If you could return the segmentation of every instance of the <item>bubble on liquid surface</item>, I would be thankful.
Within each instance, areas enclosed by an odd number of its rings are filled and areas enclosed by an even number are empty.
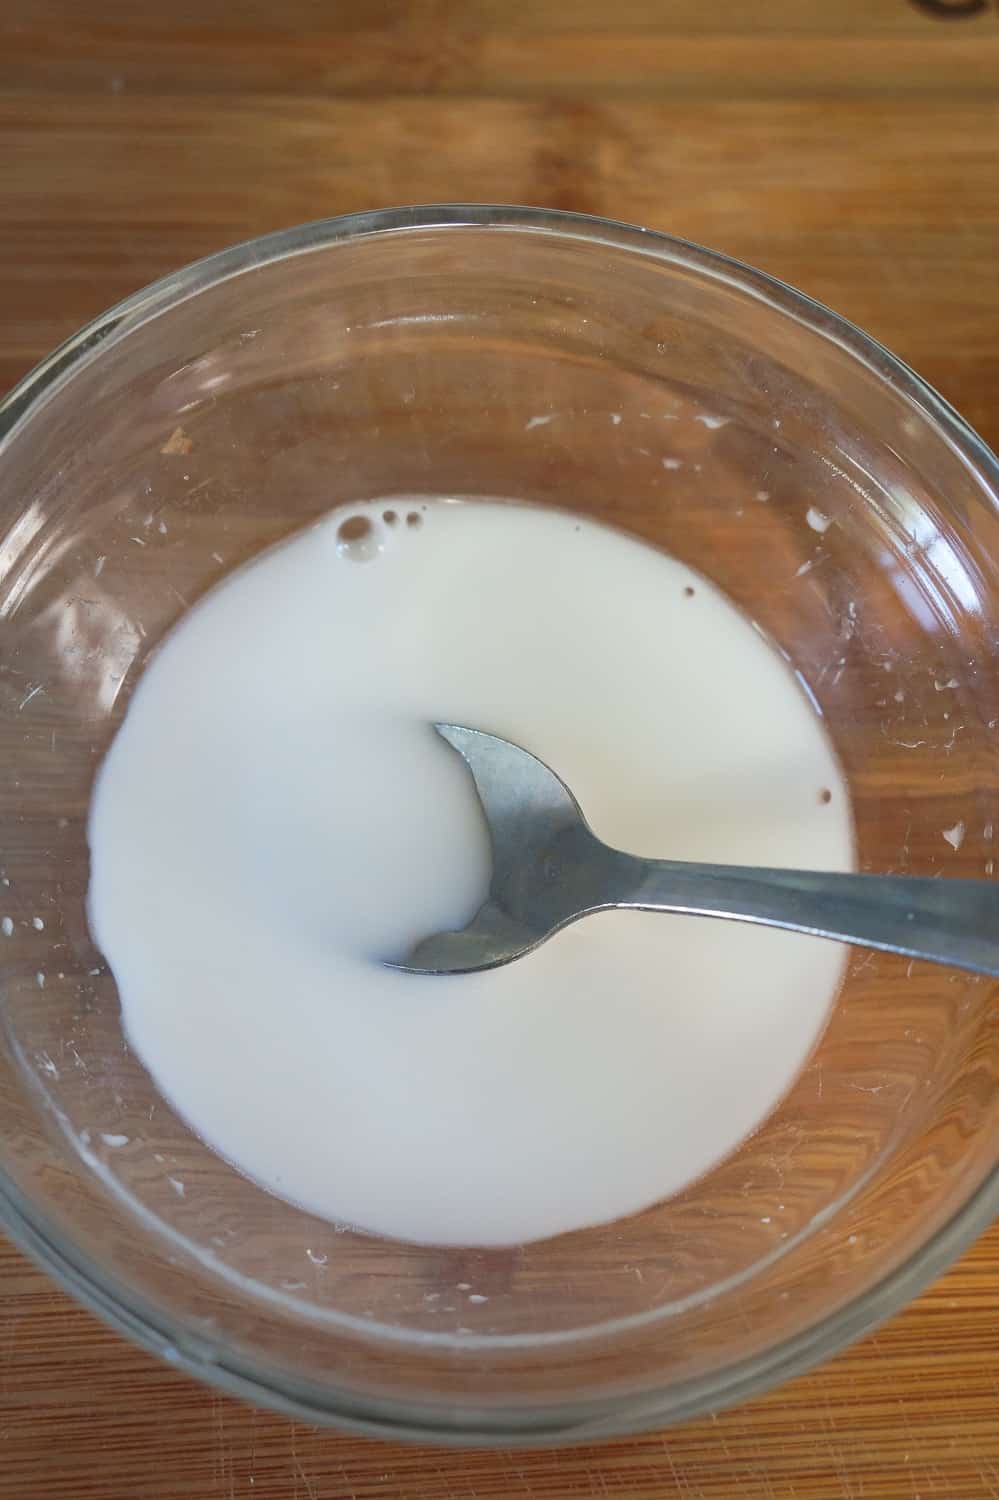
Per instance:
[[[356,514],[347,518],[339,525],[336,535],[337,554],[352,561],[359,562],[372,560],[383,548],[376,525],[367,515]]]

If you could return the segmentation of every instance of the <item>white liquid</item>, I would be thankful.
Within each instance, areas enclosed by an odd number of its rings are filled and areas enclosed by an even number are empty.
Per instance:
[[[786,1091],[821,1030],[840,977],[843,951],[831,943],[719,921],[626,912],[591,916],[508,968],[439,980],[398,974],[379,965],[424,934],[467,921],[486,891],[488,848],[470,776],[427,725],[445,719],[496,732],[531,749],[563,774],[601,838],[648,856],[848,870],[852,824],[838,769],[819,723],[785,665],[746,620],[700,577],[641,543],[567,515],[499,504],[394,503],[395,526],[380,521],[362,543],[337,544],[342,511],[235,575],[193,610],[151,661],[98,779],[90,818],[92,928],[118,979],[128,1036],[165,1094],[205,1140],[261,1184],[325,1217],[407,1240],[474,1245],[518,1243],[626,1215],[680,1189],[734,1148]]]

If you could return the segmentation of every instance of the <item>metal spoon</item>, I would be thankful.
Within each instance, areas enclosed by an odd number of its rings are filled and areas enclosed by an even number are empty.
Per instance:
[[[608,847],[593,834],[570,790],[552,770],[526,750],[488,733],[451,724],[436,724],[436,731],[462,755],[472,773],[492,840],[493,867],[488,899],[461,931],[437,933],[420,941],[397,967],[412,972],[454,974],[501,966],[526,954],[567,925],[595,911],[617,907],[721,917],[779,927],[999,976],[999,882],[746,868],[638,858]]]

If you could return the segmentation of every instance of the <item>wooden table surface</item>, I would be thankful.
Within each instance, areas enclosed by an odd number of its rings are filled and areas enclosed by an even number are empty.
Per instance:
[[[5,0],[0,12],[0,390],[82,322],[153,277],[238,239],[323,215],[401,202],[463,200],[538,203],[634,220],[718,247],[797,284],[867,327],[933,383],[999,447],[999,15],[984,0],[540,0]],[[0,1243],[0,1495],[5,1500],[231,1500],[347,1500],[602,1496],[732,1500],[887,1500],[999,1496],[999,1227],[911,1308],[826,1367],[742,1408],[671,1432],[592,1448],[534,1453],[451,1454],[347,1439],[244,1406],[192,1383],[129,1346],[70,1302],[10,1246]]]

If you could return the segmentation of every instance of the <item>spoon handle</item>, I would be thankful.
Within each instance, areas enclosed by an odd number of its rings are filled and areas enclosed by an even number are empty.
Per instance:
[[[605,888],[609,905],[730,918],[798,931],[937,962],[999,978],[999,882],[953,879],[811,872],[777,869],[758,869],[642,859],[608,850]]]

